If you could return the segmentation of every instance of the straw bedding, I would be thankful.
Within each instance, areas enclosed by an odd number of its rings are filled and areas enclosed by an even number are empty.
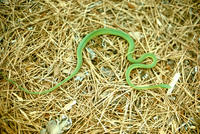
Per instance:
[[[88,43],[83,53],[83,64],[78,74],[72,79],[64,84],[54,91],[46,95],[31,95],[22,91],[1,77],[0,78],[0,133],[38,133],[46,125],[49,120],[58,118],[64,114],[72,119],[72,126],[64,133],[89,133],[94,134],[99,133],[157,133],[161,134],[170,133],[199,133],[200,121],[200,49],[200,2],[196,0],[141,0],[137,1],[131,0],[127,1],[123,0],[87,0],[87,1],[75,0],[0,0],[0,71],[10,79],[16,81],[19,85],[32,91],[39,91],[47,89],[53,86],[68,76],[74,69],[76,65],[76,49],[82,38],[90,32],[99,28],[107,27],[122,30],[132,36],[135,42],[135,51],[132,56],[137,59],[144,53],[151,52],[155,54],[158,58],[157,66],[151,69],[136,69],[131,73],[132,82],[138,85],[142,85],[166,83],[170,83],[176,73],[181,73],[180,77],[173,90],[167,96],[167,89],[158,89],[139,91],[133,89],[127,85],[125,78],[125,71],[130,64],[126,59],[128,43],[119,37],[106,35],[98,37]],[[144,64],[152,62],[148,60]]]

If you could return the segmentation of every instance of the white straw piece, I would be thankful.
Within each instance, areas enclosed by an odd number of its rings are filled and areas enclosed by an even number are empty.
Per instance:
[[[177,82],[180,77],[180,73],[176,73],[174,77],[173,78],[172,82],[169,84],[171,87],[167,92],[167,95],[171,95],[172,91],[173,93],[174,87],[175,86]]]

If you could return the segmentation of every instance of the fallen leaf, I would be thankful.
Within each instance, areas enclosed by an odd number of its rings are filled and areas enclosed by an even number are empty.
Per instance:
[[[132,9],[135,9],[135,5],[131,4],[133,3],[128,2],[128,7]]]

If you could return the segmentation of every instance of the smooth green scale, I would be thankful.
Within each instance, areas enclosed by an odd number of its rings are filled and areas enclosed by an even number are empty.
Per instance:
[[[32,92],[28,90],[23,88],[20,86],[15,82],[6,78],[7,77],[3,76],[5,79],[13,84],[18,86],[18,88],[30,94],[46,94],[54,90],[72,78],[77,74],[80,69],[82,65],[83,60],[82,55],[83,50],[88,42],[95,37],[101,35],[106,35],[104,34],[113,35],[119,36],[126,40],[128,43],[129,44],[127,57],[128,61],[132,63],[127,69],[125,74],[127,83],[132,87],[135,89],[140,90],[144,89],[163,88],[170,88],[170,86],[166,84],[162,84],[150,86],[135,86],[135,85],[131,83],[130,76],[131,71],[136,68],[151,68],[155,66],[157,62],[157,60],[154,54],[150,53],[143,54],[141,57],[135,60],[134,58],[133,60],[132,54],[134,51],[134,42],[131,37],[127,34],[125,32],[113,29],[107,28],[103,28],[94,31],[85,36],[81,42],[80,43],[77,49],[77,64],[75,69],[71,74],[71,75],[66,78],[55,86],[47,90],[39,92]],[[152,59],[152,63],[147,65],[145,64],[141,64],[146,58],[150,58]],[[1,74],[3,75],[2,72]]]

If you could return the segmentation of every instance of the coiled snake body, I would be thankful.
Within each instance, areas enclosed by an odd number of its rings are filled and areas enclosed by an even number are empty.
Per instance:
[[[131,83],[130,76],[131,71],[136,68],[151,68],[155,66],[157,62],[157,60],[154,54],[150,53],[146,53],[144,54],[139,58],[135,60],[134,58],[133,60],[132,54],[134,51],[134,42],[131,37],[127,34],[125,32],[113,29],[107,28],[102,28],[92,32],[85,36],[81,42],[80,43],[77,49],[77,64],[75,70],[66,78],[53,87],[47,90],[39,92],[33,92],[26,89],[20,86],[15,82],[12,80],[8,79],[4,76],[5,79],[13,84],[18,86],[18,88],[30,94],[46,94],[54,90],[72,78],[77,74],[80,69],[82,65],[83,60],[82,55],[83,50],[88,42],[95,37],[106,34],[112,35],[119,36],[126,40],[127,41],[129,45],[128,49],[127,58],[130,63],[132,63],[128,68],[126,71],[125,75],[127,83],[132,87],[135,89],[140,90],[144,89],[163,88],[170,88],[170,86],[166,84],[162,84],[147,86],[135,86],[135,85]],[[142,64],[142,63],[146,58],[150,58],[152,59],[152,63],[150,64]]]

